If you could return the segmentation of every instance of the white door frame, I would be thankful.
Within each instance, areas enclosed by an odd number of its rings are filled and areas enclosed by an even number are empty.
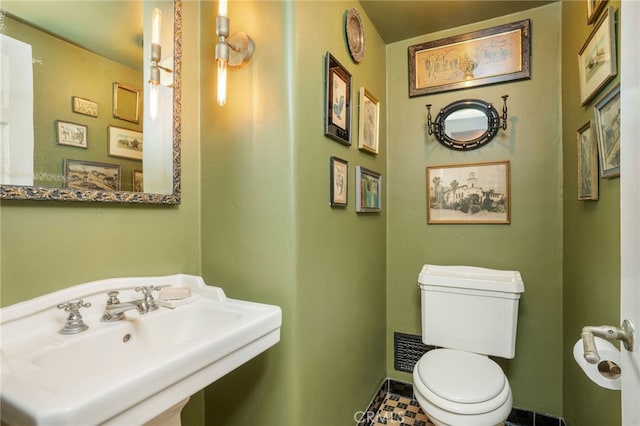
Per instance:
[[[640,327],[640,148],[640,59],[638,53],[640,42],[640,2],[636,0],[622,0],[618,18],[621,29],[621,174],[620,182],[621,218],[621,320],[628,318],[635,323],[635,346],[632,353],[621,347],[622,363],[622,426],[640,425],[640,339],[638,331]]]

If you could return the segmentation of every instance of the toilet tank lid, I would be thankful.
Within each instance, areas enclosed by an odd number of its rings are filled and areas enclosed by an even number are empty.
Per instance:
[[[425,264],[419,274],[418,282],[420,286],[432,285],[437,286],[465,288],[513,293],[524,293],[524,285],[519,271],[499,270],[469,266],[446,266]]]

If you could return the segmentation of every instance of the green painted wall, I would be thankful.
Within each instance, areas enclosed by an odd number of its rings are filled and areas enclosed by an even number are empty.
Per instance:
[[[620,316],[619,304],[620,296],[620,202],[619,179],[599,179],[599,201],[577,201],[577,130],[594,117],[593,106],[609,89],[619,82],[619,75],[588,104],[582,107],[579,92],[577,55],[595,26],[586,24],[586,2],[564,1],[562,17],[563,38],[562,87],[564,196],[563,201],[564,224],[563,277],[564,288],[563,317],[564,336],[563,351],[564,416],[569,425],[593,424],[621,424],[621,409],[620,392],[599,387],[589,380],[575,362],[572,355],[573,346],[579,338],[582,327],[586,325],[618,324]],[[606,5],[619,11],[620,1],[609,1]]]
[[[601,180],[599,202],[576,201],[575,131],[592,116],[591,106],[579,107],[575,57],[590,31],[583,2],[567,1],[526,12],[407,40],[385,46],[356,2],[230,2],[231,31],[245,30],[256,40],[256,54],[248,67],[229,71],[229,101],[225,108],[216,106],[213,55],[215,2],[184,2],[184,21],[201,25],[183,25],[183,74],[182,205],[174,207],[0,201],[0,302],[3,307],[78,283],[105,277],[183,272],[202,274],[208,283],[223,286],[228,296],[281,305],[284,319],[281,343],[196,395],[183,413],[184,424],[239,425],[261,419],[263,425],[353,425],[353,413],[365,408],[384,375],[411,381],[410,375],[393,371],[393,330],[420,334],[420,301],[415,282],[422,263],[461,263],[522,271],[526,289],[521,301],[516,359],[501,362],[512,385],[515,406],[565,416],[568,424],[619,424],[619,393],[599,388],[587,380],[572,360],[571,349],[583,324],[617,323],[619,315],[619,180]],[[411,99],[407,95],[407,47],[414,44],[530,17],[533,31],[532,79]],[[425,166],[496,160],[511,161],[512,219],[511,225],[426,225]],[[357,151],[357,130],[350,148],[323,137],[324,52],[329,51],[353,74],[354,102],[358,88],[363,85],[381,100],[380,154],[376,156]],[[424,134],[425,103],[440,107],[460,98],[475,97],[498,103],[502,94],[509,94],[509,129],[484,148],[466,153],[452,152]],[[355,165],[373,169],[383,174],[383,213],[355,214]],[[364,20],[367,46],[365,61],[355,65],[346,52],[341,20],[348,7],[358,7]],[[349,205],[345,210],[329,208],[329,157],[334,155],[349,161]],[[357,102],[353,104],[353,126],[357,129]]]
[[[384,375],[385,220],[386,206],[381,214],[359,215],[355,214],[355,165],[364,165],[386,175],[385,129],[382,123],[380,155],[374,156],[357,151],[357,130],[349,148],[323,136],[324,100],[324,59],[328,50],[353,74],[353,101],[357,101],[357,89],[363,85],[380,98],[385,111],[385,48],[371,24],[364,16],[368,55],[358,66],[349,59],[343,34],[343,18],[347,9],[358,5],[352,2],[232,2],[229,6],[232,31],[247,30],[256,43],[256,53],[247,68],[229,71],[229,99],[224,109],[215,105],[213,52],[215,3],[203,3],[201,16],[202,36],[202,91],[202,167],[203,273],[207,282],[220,284],[229,296],[277,304],[283,308],[282,338],[280,344],[206,389],[206,424],[219,425],[249,424],[259,418],[263,425],[300,425],[353,424],[354,413],[365,408]],[[329,157],[334,155],[349,161],[349,207],[333,209],[329,205]],[[353,127],[357,129],[357,103],[353,103]]]
[[[416,287],[417,276],[423,264],[462,264],[521,271],[526,291],[521,299],[515,360],[499,360],[508,376],[514,396],[514,406],[558,415],[562,415],[562,211],[560,46],[561,5],[553,4],[525,12],[477,23],[387,45],[388,111],[388,184],[389,200],[387,276],[387,372],[389,376],[411,381],[411,375],[393,370],[393,331],[421,334],[419,293]],[[532,78],[528,80],[412,98],[408,97],[407,47],[412,45],[528,18],[532,20]],[[425,167],[429,166],[510,160],[511,172],[511,225],[426,225]],[[509,128],[502,132],[487,146],[468,152],[453,152],[425,134],[426,104],[431,103],[436,111],[453,101],[466,98],[478,98],[500,105],[502,94],[509,94]]]

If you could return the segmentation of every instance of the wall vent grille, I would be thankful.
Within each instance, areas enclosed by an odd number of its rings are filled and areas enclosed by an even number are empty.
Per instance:
[[[435,346],[425,345],[422,341],[420,335],[416,335],[397,332],[394,332],[394,369],[398,371],[409,372],[409,373],[413,372],[414,367],[418,360],[428,351],[435,348]]]

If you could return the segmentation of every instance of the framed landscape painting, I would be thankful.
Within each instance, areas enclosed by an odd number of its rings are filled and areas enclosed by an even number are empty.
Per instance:
[[[427,224],[510,224],[510,161],[494,162],[435,166],[428,166],[426,170],[427,204]]]
[[[579,200],[598,200],[598,155],[595,126],[591,120],[578,130],[577,135],[577,191]]]
[[[603,178],[619,177],[620,173],[620,100],[620,87],[618,84],[600,100],[594,105],[594,111],[600,161],[600,170]]]
[[[617,64],[615,34],[615,13],[613,7],[608,7],[603,17],[597,24],[584,45],[578,54],[579,66],[579,77],[581,104],[584,106],[595,97],[598,93],[617,73]]]

